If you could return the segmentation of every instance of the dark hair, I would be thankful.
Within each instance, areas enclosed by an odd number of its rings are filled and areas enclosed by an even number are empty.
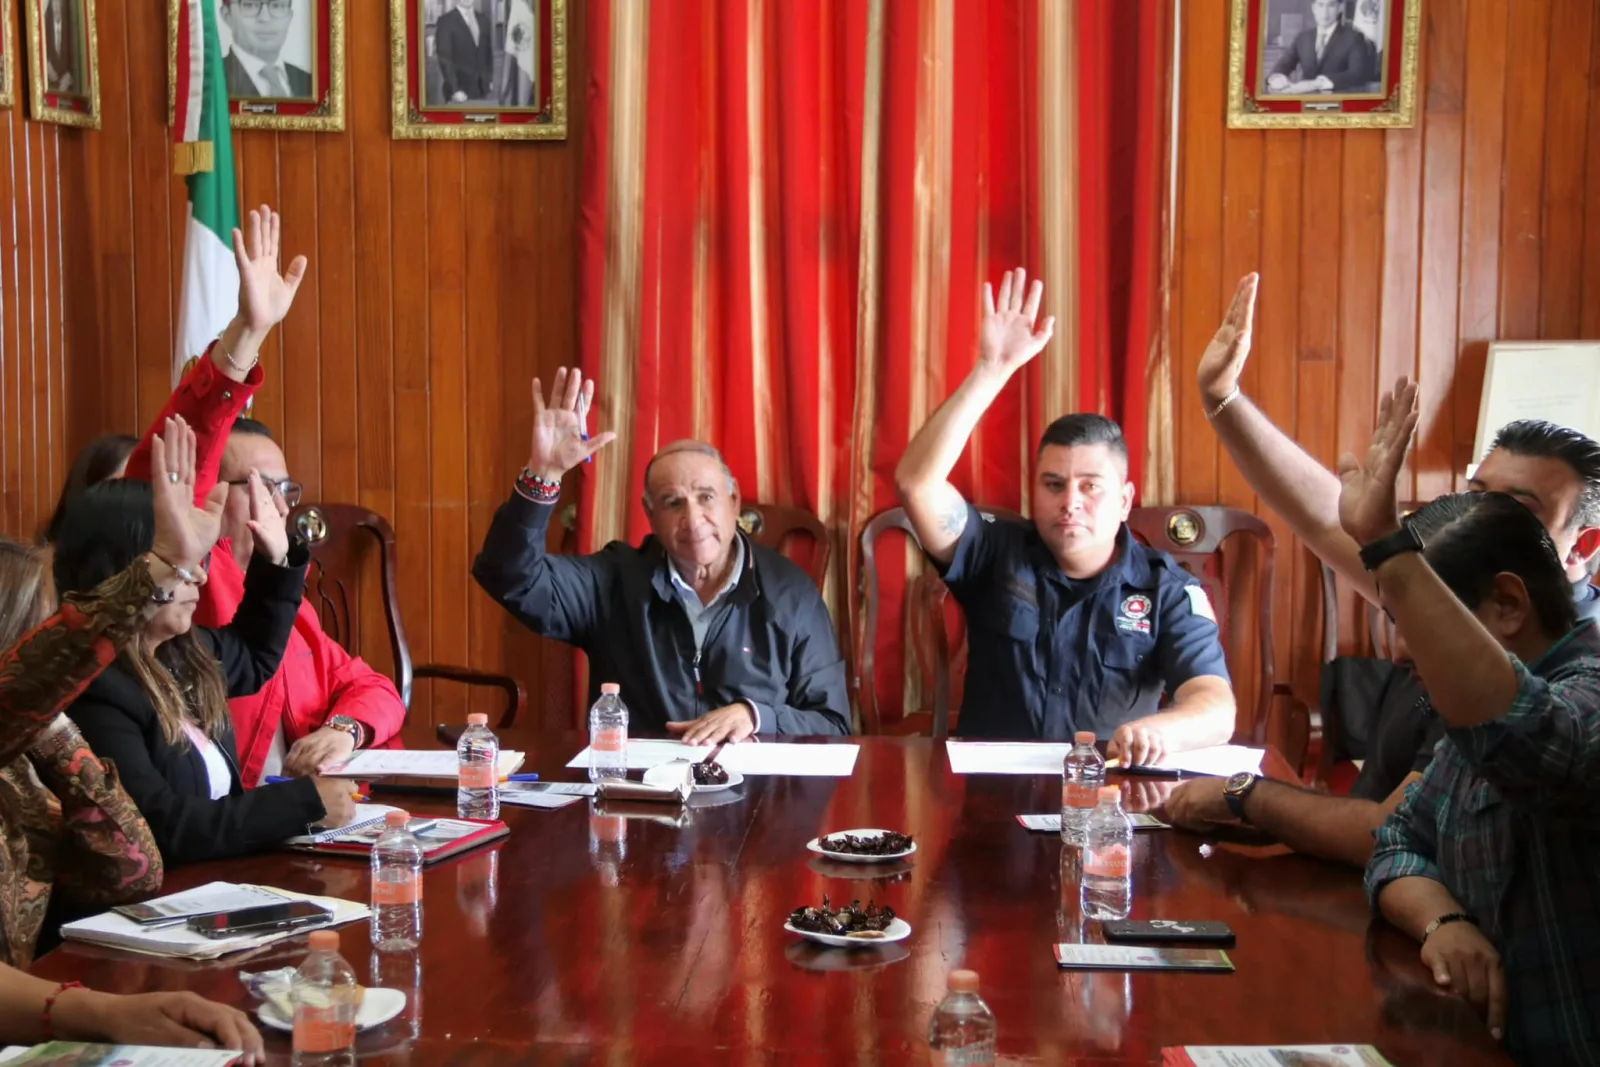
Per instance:
[[[1105,445],[1113,455],[1120,458],[1124,475],[1129,465],[1129,450],[1120,425],[1108,417],[1093,413],[1077,413],[1060,417],[1047,426],[1041,437],[1037,452],[1042,453],[1047,446],[1073,447],[1087,445]]]
[[[61,540],[55,545],[53,567],[58,593],[88,592],[129,567],[139,556],[149,551],[154,541],[155,527],[152,486],[147,481],[118,479],[94,485],[67,506]],[[182,725],[186,712],[210,738],[220,736],[227,719],[227,691],[218,660],[191,632],[172,637],[153,652],[143,640],[130,642],[119,654],[118,660],[140,683],[157,714],[168,744],[184,744]]]
[[[1516,498],[1494,491],[1442,495],[1404,520],[1423,538],[1425,558],[1439,577],[1465,606],[1475,611],[1489,593],[1496,574],[1511,573],[1522,579],[1545,635],[1553,637],[1564,635],[1578,623],[1571,585],[1549,533],[1537,516]]]
[[[70,501],[78,497],[89,487],[111,478],[125,463],[138,444],[138,438],[124,434],[108,434],[94,438],[78,454],[63,486],[55,509],[42,535],[42,540],[52,544],[58,538],[65,508]]]
[[[1490,450],[1503,449],[1514,455],[1557,459],[1569,466],[1584,485],[1567,527],[1600,525],[1600,444],[1577,430],[1539,419],[1522,419],[1510,423],[1498,430]]]
[[[260,436],[272,439],[273,435],[269,427],[263,423],[252,418],[244,416],[238,416],[231,427],[230,433]]]

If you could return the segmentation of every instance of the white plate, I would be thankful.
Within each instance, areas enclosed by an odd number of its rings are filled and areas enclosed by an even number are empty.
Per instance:
[[[406,995],[403,990],[380,988],[366,988],[356,1021],[357,1032],[370,1030],[387,1022],[398,1015],[406,1006]],[[286,1019],[280,1014],[270,1001],[263,1001],[257,1012],[260,1021],[272,1028],[286,1032],[293,1032],[293,1020]]]
[[[801,937],[822,944],[834,947],[860,948],[891,944],[905,939],[911,934],[912,928],[905,920],[896,917],[882,933],[881,937],[872,938],[831,935],[800,930],[786,920],[784,930]]]
[[[882,863],[900,860],[912,855],[918,850],[914,840],[910,848],[900,853],[880,855],[864,855],[827,850],[820,845],[824,838],[848,835],[859,837],[880,837],[892,831],[880,829],[857,829],[836,832],[813,839],[806,846],[808,850],[836,861],[851,863]]]
[[[716,793],[722,792],[743,784],[745,779],[741,772],[727,769],[728,779],[727,783],[712,785],[703,785],[697,784],[692,787],[695,794]]]

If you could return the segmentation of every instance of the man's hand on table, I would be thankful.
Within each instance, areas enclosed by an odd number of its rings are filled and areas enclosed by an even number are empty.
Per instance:
[[[665,725],[669,733],[678,735],[684,743],[692,745],[714,745],[722,742],[737,743],[747,739],[754,734],[756,727],[755,715],[749,704],[740,702],[714,710],[694,720],[683,722],[669,722]]]

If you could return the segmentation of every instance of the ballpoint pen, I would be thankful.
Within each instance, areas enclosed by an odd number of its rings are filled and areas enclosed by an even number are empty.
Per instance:
[[[586,397],[580,388],[577,411],[580,423],[580,435],[582,440],[586,442],[590,440],[586,425]],[[592,455],[585,457],[584,463],[592,463]]]
[[[517,773],[508,776],[501,780],[507,782],[531,782],[538,781],[540,776],[536,773]]]

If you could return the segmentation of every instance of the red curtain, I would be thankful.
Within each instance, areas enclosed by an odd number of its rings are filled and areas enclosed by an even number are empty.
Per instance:
[[[909,438],[970,370],[983,282],[1018,264],[1046,282],[1045,312],[1057,316],[1056,340],[996,402],[964,455],[954,480],[975,501],[1027,512],[1034,444],[1045,422],[1070,410],[1098,410],[1121,420],[1133,446],[1133,475],[1147,500],[1171,454],[1149,407],[1165,405],[1162,320],[1172,0],[591,0],[589,104],[581,246],[581,363],[597,380],[597,423],[621,437],[585,474],[580,511],[580,550],[646,532],[639,500],[643,465],[662,444],[686,436],[721,447],[747,499],[806,507],[832,534],[835,562],[825,592],[848,649],[857,583],[857,536],[872,514],[896,504],[891,474]],[[901,657],[893,610],[880,624],[878,694],[891,707],[921,699]],[[888,605],[924,566],[917,553],[897,546],[879,560]]]

